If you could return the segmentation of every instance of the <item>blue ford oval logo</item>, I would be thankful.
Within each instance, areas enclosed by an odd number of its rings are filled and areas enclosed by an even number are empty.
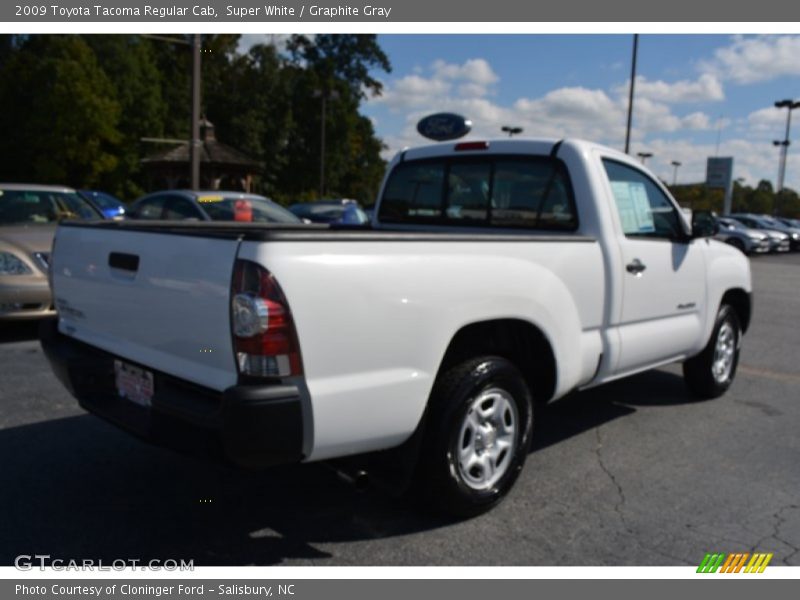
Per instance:
[[[417,127],[417,131],[424,137],[437,141],[446,141],[461,138],[470,132],[472,125],[471,121],[460,115],[452,113],[437,113],[425,117],[418,122]]]

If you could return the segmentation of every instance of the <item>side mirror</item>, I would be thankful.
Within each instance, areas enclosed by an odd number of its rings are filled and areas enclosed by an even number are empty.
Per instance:
[[[695,210],[692,214],[692,238],[712,237],[719,232],[719,225],[715,217],[711,211],[701,210]]]

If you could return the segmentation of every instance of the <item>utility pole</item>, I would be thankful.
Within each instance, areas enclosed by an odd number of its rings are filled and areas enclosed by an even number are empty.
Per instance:
[[[638,34],[634,34],[632,59],[629,92],[629,98],[626,133],[624,153],[629,154],[632,122],[635,83],[638,48]]]
[[[185,39],[167,36],[147,34],[140,34],[142,37],[164,42],[192,47],[191,98],[191,121],[189,145],[190,163],[190,182],[191,188],[197,190],[200,186],[200,156],[201,142],[199,138],[199,126],[201,99],[201,34],[193,34],[191,43]],[[142,141],[165,143],[185,143],[184,140],[149,138],[142,138]]]
[[[192,96],[190,158],[191,168],[191,188],[197,191],[200,187],[200,156],[201,150],[200,129],[201,83],[201,34],[194,34],[192,41]]]
[[[320,162],[319,191],[321,200],[325,194],[325,163],[326,141],[326,123],[327,101],[329,99],[335,100],[339,98],[339,94],[336,90],[328,91],[326,86],[321,89],[315,90],[314,97],[321,97],[321,122],[320,133],[321,137]]]
[[[320,181],[319,185],[320,191],[320,200],[325,196],[325,161],[326,139],[326,94],[324,90],[321,93],[321,140],[320,163]]]

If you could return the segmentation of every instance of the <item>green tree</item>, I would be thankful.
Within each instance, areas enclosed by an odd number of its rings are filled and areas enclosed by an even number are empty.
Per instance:
[[[373,202],[385,165],[380,156],[381,142],[375,138],[371,123],[358,113],[360,102],[369,94],[381,94],[382,84],[370,74],[374,68],[391,71],[391,64],[373,35],[340,35],[324,34],[310,38],[300,35],[292,36],[287,46],[293,64],[289,68],[292,75],[292,115],[293,131],[287,145],[288,165],[279,176],[280,188],[303,197],[313,197],[319,181],[323,101],[325,105],[325,167],[326,195],[352,197],[367,203]]]
[[[320,84],[325,85],[330,81],[335,79],[345,83],[354,97],[360,99],[366,97],[367,91],[380,96],[382,84],[370,75],[370,69],[378,68],[391,73],[391,64],[387,56],[380,47],[374,34],[349,35],[331,34],[320,34],[311,39],[303,35],[295,35],[290,38],[287,48],[295,62],[302,63],[310,70],[317,74]]]
[[[141,159],[154,150],[153,145],[140,141],[145,137],[164,137],[167,133],[164,129],[169,111],[162,94],[162,87],[153,42],[140,36],[114,35],[105,36],[89,35],[84,38],[97,57],[98,63],[112,84],[120,108],[119,129],[121,137],[118,147],[118,163],[115,169],[105,175],[99,185],[105,189],[123,198],[133,199],[144,191],[144,179],[141,166]]]
[[[58,183],[76,186],[94,186],[118,166],[117,146],[122,138],[117,127],[121,110],[111,83],[100,67],[92,50],[80,36],[30,36],[7,58],[0,73],[0,126],[6,134],[0,138],[0,179],[11,181],[27,180],[42,183]]]

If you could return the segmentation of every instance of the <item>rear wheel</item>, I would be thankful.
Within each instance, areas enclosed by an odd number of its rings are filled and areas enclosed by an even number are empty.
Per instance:
[[[742,334],[741,325],[737,314],[733,307],[724,303],[719,310],[711,337],[707,345],[701,353],[685,362],[683,366],[684,379],[691,393],[700,398],[715,398],[725,393],[732,383],[737,369],[739,354],[740,342]]]
[[[418,469],[418,486],[423,498],[441,510],[461,516],[472,516],[487,511],[501,501],[514,484],[524,464],[530,445],[533,420],[533,406],[530,392],[518,369],[507,360],[499,357],[483,357],[469,360],[450,369],[437,380],[431,398],[429,417]]]

